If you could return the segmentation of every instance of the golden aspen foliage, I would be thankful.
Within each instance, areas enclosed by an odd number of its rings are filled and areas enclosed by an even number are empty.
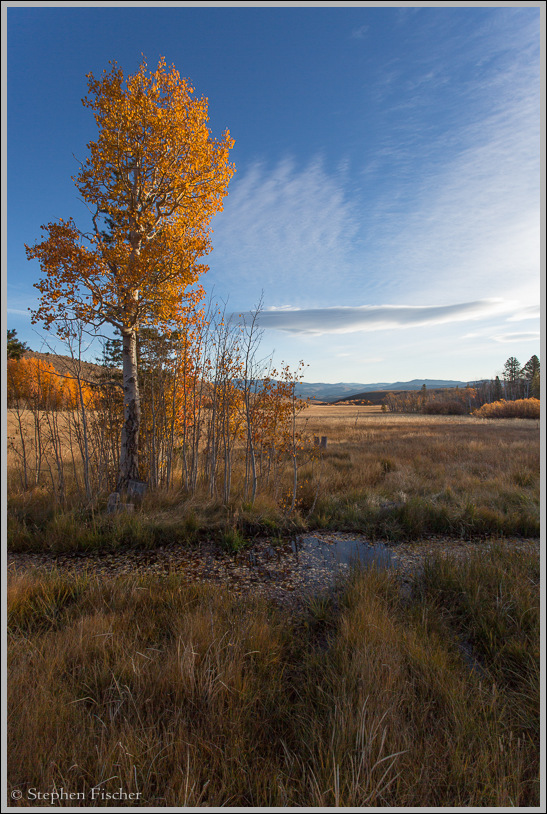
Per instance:
[[[78,383],[75,377],[60,375],[51,363],[41,359],[32,357],[18,360],[10,359],[7,363],[7,401],[9,405],[17,402],[36,405],[39,409],[66,410],[75,410],[81,405],[80,394],[86,408],[93,409],[96,401],[96,395],[90,386],[82,382]]]
[[[94,330],[106,322],[121,331],[123,346],[124,421],[122,428],[118,488],[123,490],[130,480],[139,478],[138,452],[141,411],[138,376],[137,333],[141,326],[152,326],[165,331],[184,329],[189,316],[188,301],[201,297],[201,291],[188,292],[207,267],[197,261],[211,251],[210,220],[220,210],[234,167],[227,162],[233,140],[227,130],[220,139],[213,139],[208,128],[208,99],[194,97],[193,86],[161,57],[156,70],[149,72],[144,58],[136,73],[126,77],[114,61],[99,79],[87,74],[89,94],[81,101],[94,113],[99,137],[87,145],[89,153],[73,180],[90,213],[92,228],[85,231],[77,227],[72,218],[45,225],[41,242],[26,248],[28,259],[39,259],[44,277],[35,284],[41,295],[38,308],[33,313],[33,322],[42,321],[48,328],[55,323],[60,334],[70,334],[70,320],[82,322]]]
[[[484,404],[481,408],[474,411],[472,415],[482,418],[511,418],[540,419],[541,412],[539,399],[533,397],[525,399],[519,399],[511,401],[502,400],[490,403]]]
[[[148,74],[144,60],[135,75],[126,78],[115,62],[98,80],[88,73],[89,94],[82,103],[93,111],[99,131],[98,139],[88,144],[89,153],[74,180],[80,195],[90,210],[93,228],[91,233],[79,230],[72,218],[45,225],[42,241],[27,249],[27,257],[39,259],[44,276],[36,285],[41,295],[40,306],[33,314],[33,321],[43,321],[47,326],[66,314],[67,306],[74,315],[88,323],[107,322],[121,329],[146,324],[169,323],[183,316],[185,291],[207,268],[196,261],[211,250],[209,222],[214,214],[222,209],[222,201],[234,169],[228,162],[228,153],[234,142],[227,130],[219,140],[212,139],[208,127],[207,98],[193,98],[194,89],[172,66],[169,71],[162,57],[156,70]]]

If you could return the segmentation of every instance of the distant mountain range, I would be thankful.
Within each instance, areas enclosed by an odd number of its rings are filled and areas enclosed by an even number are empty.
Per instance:
[[[358,397],[366,397],[367,392],[380,391],[399,391],[418,390],[425,384],[428,389],[437,389],[459,387],[465,387],[468,382],[449,380],[414,379],[406,382],[382,383],[371,383],[367,384],[357,383],[314,383],[300,382],[295,389],[298,397],[314,399],[318,401],[332,402],[345,398]],[[49,353],[44,353],[27,350],[24,354],[25,358],[36,357],[49,362],[63,375],[74,375],[74,364],[70,357]],[[82,366],[82,372],[85,378],[92,380],[99,374],[105,371],[97,364],[83,361]],[[375,394],[374,403],[381,397]]]
[[[428,389],[435,389],[465,387],[468,383],[463,381],[448,380],[415,379],[407,382],[381,383],[371,383],[367,384],[357,383],[312,383],[302,382],[297,385],[296,390],[297,395],[303,398],[308,398],[330,402],[343,398],[365,394],[374,391],[405,391],[421,389],[424,383]]]

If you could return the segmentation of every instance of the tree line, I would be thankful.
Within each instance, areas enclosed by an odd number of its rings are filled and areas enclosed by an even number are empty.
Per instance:
[[[478,382],[473,385],[477,392],[478,406],[503,400],[512,401],[530,398],[540,398],[540,362],[537,355],[533,355],[523,366],[516,357],[512,356],[508,358],[504,365],[501,380],[498,374],[494,379]]]
[[[504,366],[502,376],[469,384],[464,388],[449,388],[438,394],[428,391],[425,383],[419,391],[406,391],[402,393],[388,393],[383,401],[383,408],[388,411],[395,412],[434,414],[449,414],[464,415],[479,409],[486,405],[503,401],[517,401],[540,398],[540,362],[537,355],[533,355],[523,367],[515,357],[509,357]]]

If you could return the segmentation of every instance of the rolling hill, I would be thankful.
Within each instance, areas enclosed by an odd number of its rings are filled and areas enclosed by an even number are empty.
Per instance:
[[[309,398],[323,401],[332,402],[350,398],[360,398],[364,399],[371,398],[366,394],[377,392],[419,390],[425,384],[428,389],[442,389],[460,387],[465,387],[468,382],[452,380],[414,379],[406,382],[360,384],[356,383],[314,383],[300,382],[296,389],[297,395],[303,398]]]

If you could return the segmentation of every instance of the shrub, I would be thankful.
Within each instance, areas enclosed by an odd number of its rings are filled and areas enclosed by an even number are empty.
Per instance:
[[[528,398],[511,401],[502,400],[483,405],[480,409],[474,411],[472,415],[483,418],[515,418],[540,419],[540,400],[535,398]]]
[[[468,413],[468,408],[464,402],[453,399],[450,400],[441,400],[431,401],[425,404],[422,410],[423,413],[429,415],[464,415]]]

